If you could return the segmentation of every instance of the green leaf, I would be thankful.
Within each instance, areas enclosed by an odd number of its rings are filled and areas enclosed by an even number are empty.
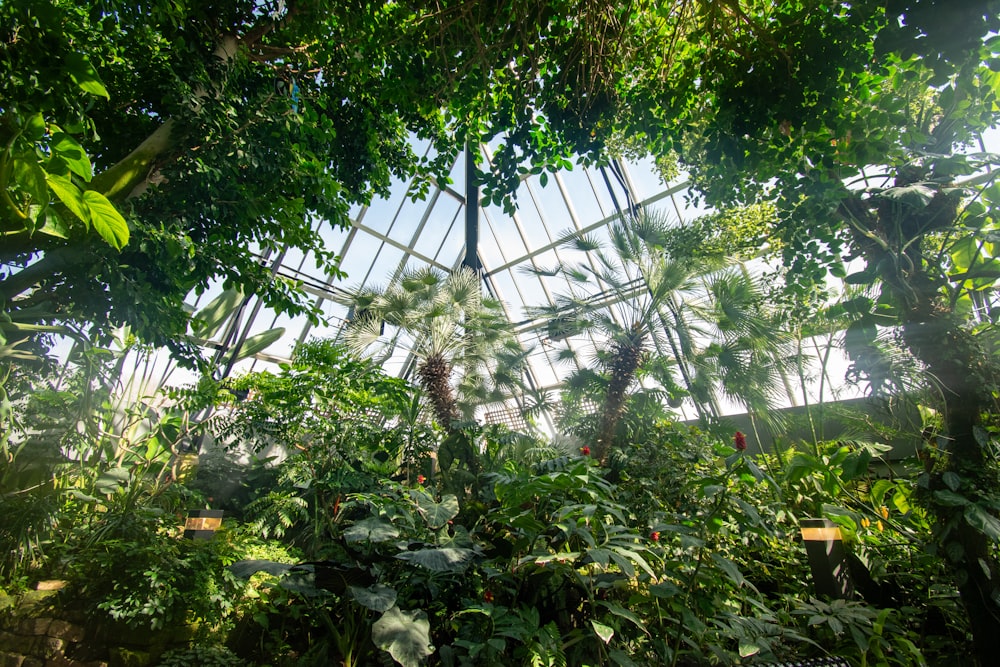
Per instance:
[[[947,471],[942,476],[942,480],[951,491],[956,492],[958,491],[961,485],[961,477],[953,471]]]
[[[421,493],[416,496],[418,506],[428,525],[432,530],[436,530],[446,525],[448,521],[453,519],[459,512],[459,505],[457,497],[453,494],[445,495],[440,503],[435,502],[428,494]]]
[[[399,535],[398,529],[390,523],[375,517],[370,518],[359,521],[344,531],[343,536],[348,543],[368,542],[383,542],[394,539]]]
[[[36,113],[28,118],[25,123],[23,132],[26,139],[32,142],[36,142],[40,140],[44,137],[47,127],[42,113]]]
[[[372,625],[372,640],[379,648],[388,652],[396,662],[405,667],[417,667],[423,663],[425,658],[434,652],[434,648],[430,641],[428,620],[424,611],[402,611],[395,606],[386,612]]]
[[[447,548],[430,548],[404,552],[397,555],[398,559],[415,563],[427,569],[438,572],[460,572],[465,570],[476,553],[471,549],[451,547]]]
[[[87,57],[79,53],[70,53],[66,58],[66,69],[72,79],[83,91],[93,95],[110,99],[109,94],[98,74]]]
[[[946,506],[955,507],[967,505],[969,504],[969,500],[963,496],[946,489],[942,489],[934,492],[935,499],[941,504]]]
[[[261,352],[282,337],[285,332],[285,328],[281,327],[276,327],[249,337],[244,341],[243,345],[239,347],[237,356],[235,358],[236,361],[248,358]],[[223,358],[222,363],[227,364],[232,358],[236,348],[229,350]]]
[[[610,642],[614,635],[614,629],[595,620],[591,620],[591,624],[596,634],[606,645]]]
[[[355,586],[350,586],[349,590],[353,598],[360,604],[368,609],[379,612],[383,612],[387,611],[393,607],[397,598],[397,590],[381,584],[376,584],[367,588]]]
[[[237,309],[244,296],[241,291],[235,289],[225,290],[225,291],[213,300],[205,307],[196,313],[191,322],[192,333],[196,336],[203,339],[210,339],[216,335],[222,326]]]
[[[870,492],[871,497],[874,504],[879,505],[884,504],[884,499],[887,492],[896,486],[891,480],[885,479],[880,479],[874,483]]]
[[[649,632],[641,618],[633,612],[618,605],[610,602],[600,600],[598,604],[606,609],[614,615],[630,622],[638,628],[648,635]]]
[[[288,572],[294,566],[269,560],[245,560],[233,563],[228,567],[229,571],[236,577],[240,579],[248,579],[254,574],[258,572],[263,571],[273,575],[282,575]]]
[[[965,518],[969,525],[975,528],[987,536],[995,542],[1000,540],[1000,520],[995,517],[978,504],[971,503],[965,506],[964,514]]]
[[[79,500],[86,502],[97,502],[99,498],[84,493],[77,489],[69,489],[66,493],[71,496]]]
[[[936,193],[936,189],[922,183],[916,183],[908,185],[895,187],[887,189],[881,193],[880,197],[893,200],[914,208],[924,208],[930,203]]]
[[[95,230],[109,245],[116,249],[121,250],[129,241],[129,229],[125,220],[117,210],[104,195],[93,190],[83,191],[83,199],[90,212],[90,220]]]
[[[46,182],[57,197],[75,216],[84,222],[88,229],[91,219],[90,208],[83,199],[83,194],[78,187],[65,177],[48,173],[45,177]]]
[[[745,583],[745,579],[735,564],[730,560],[718,554],[714,553],[710,556],[715,563],[738,587],[742,587]]]
[[[638,667],[638,664],[634,662],[628,654],[620,649],[611,649],[609,652],[609,656],[613,662],[621,667]]]
[[[758,644],[750,640],[741,638],[739,642],[739,654],[741,658],[747,658],[757,654],[761,649]]]
[[[49,206],[43,211],[42,216],[44,223],[38,231],[47,235],[68,240],[70,231],[60,215]]]
[[[93,178],[93,170],[91,162],[83,148],[73,137],[63,132],[57,132],[52,135],[51,151],[62,159],[72,172],[88,182]]]
[[[49,188],[46,182],[46,172],[40,165],[32,152],[27,152],[13,159],[12,164],[12,174],[17,184],[30,196],[32,201],[43,206],[47,205],[50,200]]]
[[[95,482],[95,490],[103,494],[110,494],[121,488],[127,487],[132,479],[129,470],[125,468],[119,467],[110,469],[101,474]]]

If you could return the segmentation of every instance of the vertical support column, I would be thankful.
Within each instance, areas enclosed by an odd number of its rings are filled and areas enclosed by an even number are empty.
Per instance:
[[[854,590],[840,530],[832,521],[825,519],[801,519],[800,524],[801,534],[805,545],[817,595],[838,599],[852,599]]]
[[[466,252],[463,265],[469,267],[478,274],[481,270],[481,266],[478,256],[479,234],[479,188],[476,177],[472,146],[466,142],[465,153],[465,228]]]

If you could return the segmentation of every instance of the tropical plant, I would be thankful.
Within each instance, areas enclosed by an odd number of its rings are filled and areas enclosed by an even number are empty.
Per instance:
[[[975,3],[963,23],[964,39],[943,40],[937,23],[951,16],[942,5],[932,5],[888,26],[883,40],[869,51],[872,66],[854,76],[854,90],[818,123],[778,120],[768,129],[735,131],[732,149],[755,166],[751,174],[722,176],[718,160],[706,159],[706,143],[692,136],[691,169],[713,201],[773,200],[778,207],[786,263],[795,289],[807,290],[830,271],[843,276],[843,258],[858,258],[865,266],[844,278],[848,283],[874,286],[875,291],[860,304],[862,315],[846,333],[870,345],[878,341],[880,328],[889,328],[921,370],[943,420],[938,446],[928,453],[941,456],[920,482],[937,519],[938,551],[950,560],[974,631],[978,661],[987,665],[1000,647],[1000,608],[996,604],[1000,567],[995,553],[1000,526],[989,491],[996,483],[994,446],[986,428],[996,410],[996,329],[989,312],[996,276],[993,237],[997,216],[996,156],[983,151],[980,134],[997,123],[997,40],[985,36],[996,24],[996,3]],[[902,35],[925,35],[897,54]],[[715,139],[733,129],[721,123],[712,127]]]
[[[611,451],[617,426],[625,409],[628,392],[642,373],[659,382],[675,399],[685,393],[693,398],[700,414],[718,417],[717,388],[764,416],[776,397],[787,360],[776,318],[767,314],[763,294],[756,280],[745,270],[724,270],[725,256],[694,250],[686,240],[684,227],[673,226],[662,213],[643,211],[612,223],[606,243],[596,236],[569,235],[562,246],[587,253],[583,261],[530,271],[540,275],[565,277],[570,286],[570,294],[558,296],[553,305],[535,308],[535,314],[549,319],[549,331],[562,338],[588,329],[603,341],[596,356],[603,375],[583,371],[567,382],[570,387],[599,381],[604,386],[594,441],[594,455],[603,462]]]
[[[399,345],[416,359],[415,372],[438,425],[447,431],[454,432],[458,421],[474,419],[474,408],[481,403],[501,401],[507,392],[520,386],[521,377],[518,369],[523,365],[525,354],[512,334],[512,329],[499,301],[483,296],[478,274],[464,265],[446,276],[432,267],[406,271],[397,281],[385,289],[365,288],[356,290],[346,302],[354,309],[354,319],[346,329],[345,340],[350,349],[366,354],[391,354]],[[388,341],[382,338],[385,324],[395,329]],[[497,369],[496,364],[504,360],[512,367]],[[461,391],[457,396],[455,383]]]

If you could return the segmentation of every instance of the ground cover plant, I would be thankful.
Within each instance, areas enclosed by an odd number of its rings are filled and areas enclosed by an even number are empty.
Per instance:
[[[750,456],[743,434],[678,425],[665,410],[649,419],[629,406],[613,468],[602,467],[591,453],[595,430],[578,429],[579,447],[569,450],[499,428],[466,424],[462,429],[474,461],[439,458],[451,433],[407,413],[417,392],[329,342],[310,343],[280,374],[262,373],[177,393],[192,408],[211,396],[222,412],[203,426],[228,435],[229,447],[281,453],[281,459],[244,465],[244,490],[223,501],[230,513],[224,530],[206,544],[180,539],[181,508],[207,502],[196,472],[167,478],[171,457],[147,457],[160,431],[152,429],[122,458],[92,445],[90,463],[37,488],[5,491],[4,504],[41,502],[50,531],[15,543],[20,519],[7,511],[3,532],[12,557],[5,566],[5,588],[12,591],[39,577],[63,577],[69,582],[67,607],[90,609],[93,618],[151,630],[193,623],[201,650],[259,665],[378,664],[387,658],[403,665],[610,664],[746,664],[834,653],[861,664],[961,664],[969,631],[946,567],[927,550],[934,536],[913,477],[876,478],[870,468],[883,447],[865,442],[801,443],[778,454]],[[797,529],[799,518],[819,515],[838,521],[856,558],[859,596],[852,601],[816,598]],[[165,665],[183,659],[177,651],[164,656]]]

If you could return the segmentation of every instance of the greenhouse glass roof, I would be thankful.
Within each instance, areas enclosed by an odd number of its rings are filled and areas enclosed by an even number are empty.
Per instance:
[[[617,158],[605,166],[576,166],[549,176],[525,176],[516,192],[514,214],[481,199],[478,208],[478,261],[484,292],[500,300],[523,348],[528,350],[528,384],[538,390],[557,389],[566,376],[592,357],[600,341],[589,331],[552,341],[543,318],[532,317],[532,309],[553,304],[557,296],[573,293],[565,276],[538,275],[537,271],[559,264],[589,261],[584,253],[560,242],[573,233],[606,239],[608,225],[630,209],[656,209],[677,225],[709,212],[687,197],[687,183],[680,177],[665,183],[652,159],[635,162]],[[384,287],[399,279],[403,271],[430,266],[448,273],[466,262],[467,210],[466,153],[460,152],[450,172],[450,183],[432,187],[422,199],[412,196],[418,186],[412,181],[395,180],[388,195],[351,211],[352,228],[342,229],[317,220],[318,232],[339,255],[346,278],[329,277],[311,256],[293,248],[260,257],[280,279],[298,281],[323,314],[323,321],[314,324],[305,316],[293,317],[275,314],[250,295],[207,347],[215,349],[220,360],[226,351],[265,331],[281,329],[281,337],[263,351],[221,370],[224,375],[271,368],[290,357],[295,345],[312,338],[339,338],[351,316],[343,298],[361,287]],[[391,374],[409,378],[415,365],[408,346],[398,346],[382,366]],[[147,371],[147,379],[159,385],[184,383],[190,380],[170,362],[161,359],[155,372]],[[490,406],[484,418],[519,426],[523,406]],[[202,307],[219,292],[207,292],[192,306]],[[490,160],[490,148],[483,146],[479,159]],[[679,411],[687,418],[695,415],[682,405]],[[559,352],[568,349],[576,361]]]
[[[478,258],[485,291],[501,300],[523,346],[534,351],[530,355],[531,382],[538,388],[556,387],[571,368],[555,358],[542,321],[530,318],[529,308],[551,304],[557,294],[566,293],[569,287],[564,278],[534,275],[527,271],[579,259],[559,243],[570,232],[601,235],[609,223],[633,207],[656,207],[678,221],[688,220],[706,212],[685,201],[686,186],[682,178],[665,184],[650,159],[636,163],[618,159],[605,166],[576,166],[547,178],[525,177],[517,191],[513,216],[497,205],[480,201]],[[214,346],[221,351],[267,329],[284,328],[283,336],[263,352],[230,370],[263,370],[267,365],[287,359],[295,345],[310,338],[338,337],[348,317],[348,308],[336,298],[360,287],[384,286],[399,278],[403,270],[429,266],[448,272],[461,265],[466,258],[466,153],[460,152],[451,170],[450,183],[441,187],[433,186],[424,198],[414,198],[414,182],[395,180],[388,195],[352,211],[353,228],[344,230],[317,220],[318,231],[342,259],[341,268],[348,278],[329,278],[312,257],[295,250],[261,257],[280,278],[299,281],[325,316],[325,322],[313,325],[305,316],[293,318],[276,314],[249,298],[218,335]],[[384,367],[392,374],[407,375],[412,361],[402,349]],[[594,344],[586,334],[568,344],[579,347]],[[193,306],[204,305],[214,294],[206,293]],[[490,150],[483,146],[481,159],[489,160]]]

